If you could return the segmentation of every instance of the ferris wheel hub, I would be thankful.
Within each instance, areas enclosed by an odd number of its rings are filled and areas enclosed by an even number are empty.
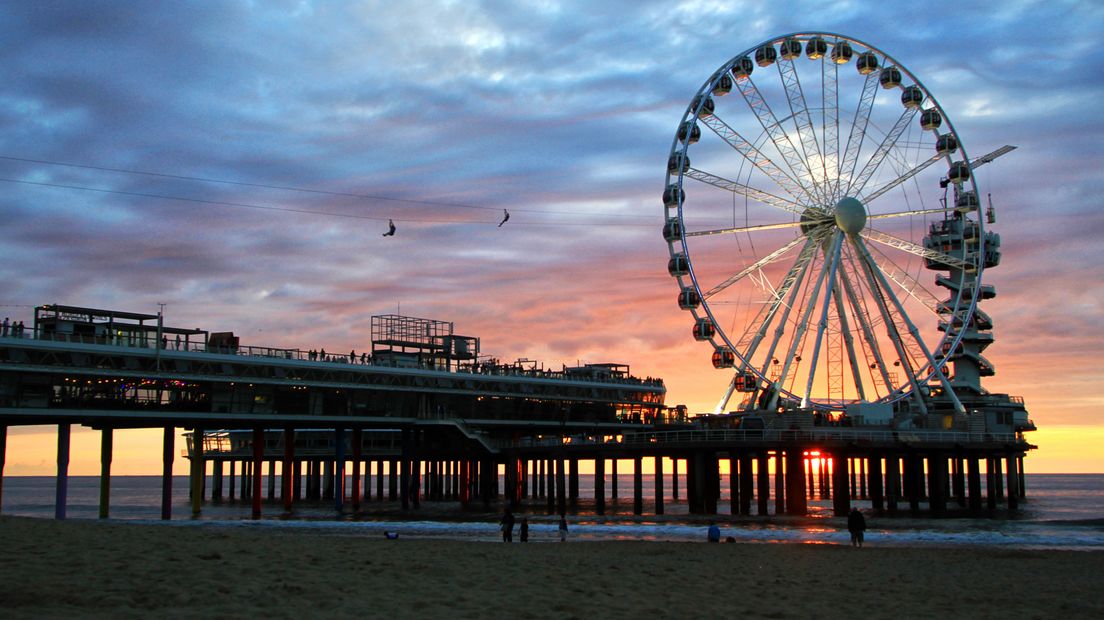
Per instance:
[[[848,234],[857,234],[865,227],[867,216],[866,210],[862,202],[853,197],[844,197],[835,204],[835,221],[837,226],[844,232]]]

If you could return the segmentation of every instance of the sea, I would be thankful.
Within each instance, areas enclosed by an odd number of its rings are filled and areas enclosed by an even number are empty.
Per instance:
[[[867,518],[866,544],[872,546],[984,547],[1104,551],[1104,474],[1026,474],[1026,495],[1017,511],[1008,512],[1002,504],[993,518],[952,518],[910,517],[905,504],[897,517],[875,516],[868,501],[854,501]],[[501,498],[486,506],[478,500],[465,510],[457,501],[421,501],[419,508],[403,512],[398,502],[373,498],[362,500],[361,510],[354,514],[349,499],[338,513],[334,500],[300,500],[288,514],[279,499],[262,501],[262,519],[253,520],[250,500],[205,500],[200,516],[192,517],[187,477],[179,476],[173,480],[173,518],[167,524],[174,527],[223,527],[282,530],[294,528],[345,536],[500,541]],[[609,541],[614,540],[692,542],[705,540],[708,523],[717,522],[724,538],[740,542],[849,545],[846,519],[832,516],[831,499],[809,499],[809,517],[765,516],[740,517],[729,514],[727,475],[722,477],[718,515],[690,515],[683,495],[676,501],[668,484],[665,489],[664,515],[654,515],[654,479],[644,475],[644,515],[633,515],[632,474],[618,476],[618,498],[607,498],[605,516],[596,513],[593,497],[586,497],[593,486],[593,476],[580,475],[580,500],[568,507],[569,541]],[[141,525],[161,522],[161,478],[157,476],[112,476],[110,494],[110,521]],[[55,479],[51,476],[3,478],[0,514],[39,518],[55,518]],[[66,519],[97,520],[99,513],[99,476],[69,476]],[[528,518],[531,542],[558,542],[558,515],[549,509],[546,498],[529,497],[514,510],[517,520]],[[606,475],[606,489],[609,496],[613,479]]]

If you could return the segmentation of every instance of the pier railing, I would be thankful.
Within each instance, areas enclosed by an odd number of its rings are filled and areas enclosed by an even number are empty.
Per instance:
[[[229,346],[166,338],[163,343],[158,343],[156,337],[118,336],[48,332],[36,333],[32,328],[22,335],[8,335],[4,338],[10,338],[108,346],[159,351],[164,354],[195,353],[288,360],[316,364],[338,364],[348,366],[398,367],[486,376],[499,376],[537,378],[577,382],[653,386],[658,387],[664,385],[660,379],[625,376],[589,376],[585,374],[568,374],[560,371],[524,368],[510,365],[494,365],[474,363],[448,367],[433,364],[427,361],[412,367],[403,365],[392,360],[376,360],[367,352],[333,353],[321,351],[247,345]]]
[[[517,448],[550,448],[564,446],[590,446],[622,444],[627,446],[689,444],[760,444],[764,442],[807,442],[842,443],[858,445],[872,444],[1011,444],[1023,442],[1017,433],[1002,433],[924,430],[897,431],[880,429],[813,429],[797,430],[765,429],[717,429],[627,432],[615,435],[556,435],[524,437],[519,439],[488,438],[486,443],[498,450]]]
[[[966,432],[962,431],[861,429],[829,428],[825,429],[816,428],[795,430],[767,429],[730,429],[641,432],[622,435],[625,444],[670,443],[752,443],[765,441],[818,441],[862,444],[867,443],[1014,443],[1019,441],[1015,433]]]

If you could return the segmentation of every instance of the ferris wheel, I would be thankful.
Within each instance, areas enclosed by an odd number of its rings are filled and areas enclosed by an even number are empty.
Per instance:
[[[696,92],[679,123],[670,152],[663,196],[669,273],[679,284],[678,305],[692,316],[692,338],[712,345],[713,366],[734,374],[715,411],[792,408],[841,411],[850,403],[893,403],[907,398],[923,410],[932,393],[942,394],[959,413],[964,411],[955,389],[981,391],[978,378],[993,372],[980,352],[991,340],[991,322],[976,305],[996,292],[981,283],[983,270],[999,263],[999,238],[985,230],[973,169],[1012,147],[971,162],[945,110],[910,71],[883,51],[856,39],[822,31],[773,37],[737,55],[716,70]]]

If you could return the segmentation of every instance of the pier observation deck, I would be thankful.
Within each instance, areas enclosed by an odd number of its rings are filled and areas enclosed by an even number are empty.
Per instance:
[[[371,354],[242,345],[234,334],[159,325],[157,316],[61,306],[37,307],[36,323],[23,334],[0,339],[0,415],[10,424],[74,422],[96,427],[109,422],[115,426],[158,426],[172,421],[184,428],[259,424],[332,429],[339,420],[367,427],[443,419],[505,421],[560,427],[585,427],[651,420],[662,413],[665,389],[660,380],[635,378],[624,365],[601,364],[549,370],[527,360],[507,364],[479,354],[478,339],[454,335],[449,323],[391,315],[373,318]]]

